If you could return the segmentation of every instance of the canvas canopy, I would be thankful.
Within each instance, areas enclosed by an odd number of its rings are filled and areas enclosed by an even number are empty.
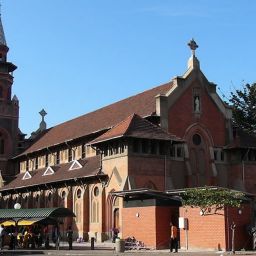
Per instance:
[[[39,221],[43,219],[31,219],[29,220],[21,220],[17,223],[19,227],[20,226],[27,226],[32,225],[38,222],[41,222]],[[6,227],[7,226],[15,225],[16,224],[15,221],[11,220],[8,220],[1,223],[2,224]]]
[[[13,221],[15,224],[20,225],[19,223],[25,223],[22,225],[30,225],[36,222],[40,222],[44,220],[52,220],[60,218],[71,217],[75,217],[75,215],[72,211],[67,208],[63,208],[59,207],[61,208],[42,208],[20,209],[0,209],[0,222],[6,222],[6,225],[13,225],[8,222],[5,221]]]

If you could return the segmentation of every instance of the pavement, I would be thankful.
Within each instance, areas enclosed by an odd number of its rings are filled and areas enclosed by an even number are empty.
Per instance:
[[[189,251],[181,250],[177,253],[170,253],[169,249],[157,250],[144,249],[136,250],[128,250],[124,252],[116,252],[115,244],[110,242],[98,243],[94,243],[94,250],[91,250],[91,244],[88,242],[76,243],[75,241],[73,244],[73,250],[68,250],[68,244],[65,242],[60,242],[60,249],[56,250],[52,245],[50,249],[47,250],[43,248],[37,249],[30,249],[26,250],[22,249],[10,250],[5,249],[2,251],[0,251],[0,255],[24,255],[22,256],[30,255],[39,256],[46,255],[50,255],[54,256],[56,255],[67,256],[71,255],[76,256],[88,256],[93,255],[97,256],[98,255],[111,256],[115,255],[126,256],[134,255],[139,256],[151,256],[160,255],[165,256],[163,255],[195,256],[199,255],[206,256],[222,256],[233,255],[233,252],[211,251]],[[235,254],[240,255],[256,255],[256,251],[236,251]]]

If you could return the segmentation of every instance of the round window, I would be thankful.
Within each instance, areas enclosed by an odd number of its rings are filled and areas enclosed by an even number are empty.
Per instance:
[[[201,143],[201,136],[199,134],[195,134],[194,136],[193,134],[193,141],[194,145],[200,145]]]
[[[94,189],[94,195],[96,198],[99,194],[99,189],[100,188],[96,187]]]

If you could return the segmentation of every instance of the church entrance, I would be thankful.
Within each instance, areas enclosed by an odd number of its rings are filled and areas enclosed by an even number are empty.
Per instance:
[[[186,135],[187,140],[188,144],[189,162],[190,170],[188,170],[188,186],[193,187],[198,187],[208,185],[212,185],[212,174],[210,164],[210,140],[207,135],[204,131],[199,131],[202,129],[191,129]]]

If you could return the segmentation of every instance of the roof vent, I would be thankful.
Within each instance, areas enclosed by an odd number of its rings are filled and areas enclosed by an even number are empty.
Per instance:
[[[69,169],[69,170],[73,170],[82,168],[82,165],[76,160],[74,160],[72,164]]]
[[[47,168],[43,174],[42,176],[53,175],[55,173],[53,169],[52,170],[52,166],[51,168],[50,166],[48,167]]]
[[[29,179],[32,178],[32,177],[29,171],[26,171],[22,179],[23,180]]]

